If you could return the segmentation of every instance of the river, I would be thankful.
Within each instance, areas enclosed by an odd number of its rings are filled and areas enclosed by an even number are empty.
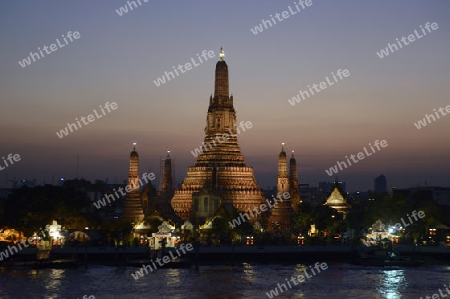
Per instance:
[[[394,268],[390,269],[356,266],[343,263],[327,263],[327,269],[313,275],[310,271],[308,279],[296,285],[290,281],[291,289],[286,281],[301,274],[312,264],[270,264],[244,263],[237,266],[200,266],[200,270],[190,269],[158,269],[136,280],[131,276],[138,268],[121,268],[91,265],[86,269],[66,269],[62,270],[52,269],[37,270],[0,268],[0,299],[19,298],[65,298],[69,299],[80,298],[130,299],[137,298],[168,298],[172,299],[193,298],[235,299],[240,298],[271,298],[266,294],[284,282],[287,286],[277,290],[279,295],[270,294],[275,298],[365,298],[381,298],[392,299],[417,298],[439,294],[439,289],[446,295],[445,285],[450,286],[450,266],[439,265],[416,268]],[[439,295],[439,299],[444,297]]]

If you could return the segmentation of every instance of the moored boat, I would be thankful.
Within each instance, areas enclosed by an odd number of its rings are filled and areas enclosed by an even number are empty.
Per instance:
[[[427,258],[419,258],[408,256],[401,255],[392,248],[384,248],[380,246],[376,246],[372,247],[367,247],[362,250],[358,250],[357,253],[358,257],[353,261],[354,264],[368,266],[372,266],[387,267],[391,266],[404,267],[417,267],[422,265],[428,262],[430,260]]]

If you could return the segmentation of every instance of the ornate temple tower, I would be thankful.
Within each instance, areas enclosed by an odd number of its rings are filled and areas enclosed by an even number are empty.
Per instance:
[[[277,198],[281,198],[282,199],[277,201],[274,207],[273,207],[271,215],[269,219],[269,230],[276,231],[286,232],[290,230],[291,219],[293,215],[293,211],[290,198],[285,199],[281,196],[286,192],[289,192],[289,181],[287,167],[287,159],[286,154],[284,150],[284,142],[282,145],[282,149],[279,155],[278,166]]]
[[[161,197],[164,202],[170,202],[171,199],[174,193],[173,179],[172,174],[172,161],[170,155],[170,151],[167,151],[167,156],[165,160],[164,161],[163,174],[160,192]]]
[[[292,150],[292,154],[290,159],[289,174],[289,190],[292,207],[296,214],[299,210],[299,206],[301,203],[299,188],[298,179],[296,160],[294,156],[294,150]]]
[[[139,170],[139,156],[135,149],[136,143],[134,143],[133,151],[130,154],[130,164],[129,169],[128,182],[127,186],[131,186],[131,191],[127,193],[126,198],[124,205],[123,216],[121,217],[134,223],[134,224],[144,219],[144,211],[140,195]]]
[[[284,150],[284,143],[282,143],[282,149],[279,155],[278,164],[278,170],[277,189],[277,193],[280,193],[289,192],[289,184],[287,168],[287,159],[286,154]]]
[[[246,211],[260,205],[264,202],[264,197],[254,176],[253,168],[247,166],[238,144],[237,135],[236,113],[233,102],[233,96],[229,96],[228,71],[228,66],[224,59],[224,54],[221,48],[220,60],[216,63],[214,97],[210,96],[206,121],[204,141],[200,147],[201,151],[197,157],[195,165],[188,168],[186,177],[172,199],[171,203],[177,215],[185,221],[192,218],[199,217],[203,218],[212,216],[221,204],[231,203],[238,211]],[[250,223],[260,219],[250,219]]]

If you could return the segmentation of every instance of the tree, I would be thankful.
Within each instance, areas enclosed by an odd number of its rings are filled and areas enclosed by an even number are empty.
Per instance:
[[[131,232],[133,228],[132,223],[124,219],[108,219],[100,225],[100,229],[108,235],[113,238],[116,245],[123,241],[125,245],[128,242]]]

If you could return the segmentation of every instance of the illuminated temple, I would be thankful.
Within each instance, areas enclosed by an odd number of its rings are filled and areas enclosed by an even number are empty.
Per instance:
[[[269,219],[269,230],[274,231],[287,232],[290,230],[291,222],[294,211],[291,201],[290,196],[284,199],[278,198],[283,201],[281,201],[276,204],[273,209],[271,215]],[[284,150],[284,142],[282,145],[282,149],[279,155],[278,166],[277,194],[277,198],[281,194],[289,193],[290,187],[288,175],[287,160],[286,154]]]
[[[134,147],[130,155],[130,164],[128,186],[138,186],[126,194],[122,217],[135,225],[135,229],[144,233],[152,219],[166,221],[173,226],[190,227],[211,228],[213,218],[224,216],[223,214],[234,215],[238,212],[247,213],[270,201],[274,203],[273,199],[266,199],[255,178],[253,168],[246,165],[245,161],[238,143],[237,136],[243,123],[237,123],[233,100],[233,96],[229,94],[228,65],[224,60],[224,54],[221,48],[220,59],[216,64],[214,94],[210,96],[206,119],[205,134],[203,142],[199,152],[191,152],[197,153],[195,165],[188,167],[185,179],[176,190],[173,181],[172,161],[169,150],[163,164],[160,185],[158,191],[150,181],[144,186],[139,186],[139,155]],[[290,232],[292,217],[299,209],[301,203],[298,185],[297,167],[293,152],[289,162],[289,170],[283,143],[278,162],[278,173],[277,192],[291,195],[264,212],[248,217],[248,223],[260,228],[265,227],[270,231],[284,234]]]
[[[336,180],[333,188],[329,196],[324,204],[325,205],[330,207],[338,211],[338,212],[343,214],[344,218],[345,219],[347,211],[348,211],[351,206],[347,203],[346,197],[344,192],[340,189],[338,182]]]
[[[184,221],[190,221],[195,224],[199,224],[216,213],[220,206],[231,206],[238,211],[246,211],[262,204],[265,200],[262,192],[259,187],[254,175],[253,168],[246,165],[237,140],[237,130],[236,113],[233,103],[233,96],[229,94],[228,67],[224,59],[223,49],[221,50],[220,61],[216,63],[214,96],[210,96],[206,122],[204,144],[202,152],[198,155],[195,165],[188,167],[186,176],[180,187],[176,190],[171,202],[174,212]],[[253,218],[251,222],[261,219]]]
[[[138,223],[144,219],[144,209],[140,194],[139,184],[139,156],[137,152],[135,147],[136,143],[134,143],[133,151],[130,154],[130,164],[129,169],[128,182],[127,186],[132,187],[131,191],[127,193],[126,198],[123,209],[123,218],[133,223]]]

